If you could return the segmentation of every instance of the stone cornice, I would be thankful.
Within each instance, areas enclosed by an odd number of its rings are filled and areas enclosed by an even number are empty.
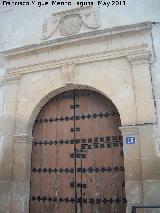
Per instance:
[[[142,45],[124,48],[125,49],[117,49],[100,52],[95,52],[91,54],[82,54],[78,56],[72,57],[67,58],[66,56],[63,58],[58,59],[60,60],[45,61],[40,63],[34,64],[29,64],[25,66],[22,65],[22,66],[13,67],[9,68],[8,72],[12,75],[12,73],[15,74],[21,74],[39,71],[42,71],[56,68],[60,68],[64,66],[68,66],[68,64],[80,64],[89,62],[106,60],[123,57],[128,57],[128,55],[133,54],[141,54],[147,51],[148,51],[148,45],[146,44],[142,44]]]
[[[20,134],[18,135],[13,135],[13,143],[22,143],[31,144],[32,142],[32,140],[33,138],[26,134]]]
[[[20,73],[12,73],[14,74],[9,74],[3,77],[4,78],[4,82],[7,83],[15,83],[21,79],[22,74]]]
[[[114,36],[118,36],[118,35],[136,32],[147,30],[150,30],[151,28],[151,22],[144,22],[142,23],[141,23],[130,25],[123,26],[110,28],[108,29],[100,30],[96,30],[91,32],[78,34],[73,36],[62,38],[51,40],[37,44],[30,45],[17,48],[2,52],[8,57],[11,58],[11,57],[20,56],[28,54],[35,54],[35,52],[40,52],[47,48],[47,50],[53,49],[52,50],[58,46],[74,44],[76,42],[87,42],[88,40],[91,41],[96,39],[96,41],[99,39],[103,39],[107,37],[109,38],[110,37],[114,38]]]
[[[144,52],[136,54],[129,54],[127,57],[129,62],[133,65],[143,64],[148,63],[150,62],[151,54],[151,52],[149,51],[145,51],[147,52]]]
[[[123,136],[128,135],[135,135],[139,134],[139,127],[134,125],[132,126],[123,126],[118,128],[121,130]]]

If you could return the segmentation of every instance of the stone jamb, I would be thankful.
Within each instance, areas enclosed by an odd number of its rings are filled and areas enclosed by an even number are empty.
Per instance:
[[[138,124],[147,123],[155,123],[156,121],[154,105],[153,98],[153,93],[151,80],[150,67],[151,56],[152,56],[150,51],[145,51],[147,52],[143,52],[128,54],[127,59],[130,64],[133,76],[134,88],[136,105],[137,115],[137,122]],[[145,100],[149,106],[148,115],[148,116],[144,122],[143,112],[145,103]],[[139,76],[143,76],[143,80],[141,77]],[[142,104],[142,100],[143,98],[143,102]]]
[[[30,189],[30,185],[31,167],[31,161],[32,143],[33,138],[31,135],[25,134],[20,134],[18,135],[13,135],[13,150],[14,154],[13,161],[13,177],[14,183],[13,181],[13,186],[20,185],[26,186],[28,187],[24,187],[24,191],[23,192],[25,201],[21,210],[23,212],[29,213],[29,205]],[[17,149],[20,153],[22,146],[23,148],[23,154],[24,158],[21,163],[17,162],[16,163],[17,154],[18,156]],[[14,194],[18,192],[13,191],[12,193],[11,206],[14,206],[15,199],[17,199],[18,198],[14,198]],[[19,167],[21,171],[19,176],[18,172],[19,169]],[[21,176],[22,173],[22,178]],[[21,166],[22,164],[22,168]],[[17,169],[18,167],[18,171]]]
[[[126,176],[127,176],[126,174],[129,170],[125,165],[125,163],[128,158],[127,154],[128,148],[129,146],[130,150],[137,144],[138,144],[139,154],[139,160],[141,156],[140,151],[140,137],[139,139],[140,130],[138,125],[134,125],[132,126],[123,126],[119,128],[121,131],[123,138],[123,143],[124,157],[125,175]],[[136,179],[132,181],[126,179],[125,177],[125,183],[126,187],[125,189],[127,202],[127,206],[126,213],[130,213],[131,211],[131,207],[135,204],[143,204],[144,200],[143,189],[143,183],[141,180],[137,181]],[[136,139],[136,144],[126,144],[126,137],[135,137]],[[134,194],[134,187],[137,189],[138,189],[138,194]],[[140,171],[142,177],[142,165],[141,165],[140,166]],[[127,190],[128,186],[130,190]],[[129,191],[133,191],[133,196],[132,193],[132,192],[130,193],[131,192]],[[133,148],[133,152],[135,151]],[[140,165],[141,163],[141,161],[140,159]]]

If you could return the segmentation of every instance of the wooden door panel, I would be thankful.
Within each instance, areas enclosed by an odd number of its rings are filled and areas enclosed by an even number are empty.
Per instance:
[[[125,208],[126,204],[123,202],[125,198],[124,181],[124,172],[122,139],[119,128],[120,124],[120,119],[117,110],[111,102],[98,93],[87,90],[75,90],[66,92],[57,96],[51,100],[43,107],[38,116],[34,126],[33,132],[34,142],[33,140],[32,163],[31,190],[30,213],[48,213],[52,212],[59,213],[99,213],[125,213]]]
[[[68,197],[74,198],[74,189],[70,188],[70,180],[73,179],[74,175],[73,173],[66,173],[61,170],[68,168],[74,168],[74,162],[70,157],[69,159],[70,152],[73,148],[73,144],[66,144],[62,142],[73,139],[73,134],[70,130],[73,126],[73,121],[64,118],[73,116],[73,111],[69,108],[73,103],[73,98],[69,99],[61,98],[56,98],[48,102],[42,109],[37,119],[33,132],[34,142],[43,143],[42,145],[33,145],[32,158],[32,171],[35,167],[36,169],[41,168],[42,171],[39,174],[38,172],[32,173],[31,184],[31,198],[35,197],[37,201],[31,201],[31,208],[30,212],[63,212],[65,208],[66,212],[74,212],[74,205],[70,202],[67,203],[63,200]],[[43,201],[43,197],[45,197],[45,202]],[[70,93],[67,93],[66,96],[70,95]],[[38,199],[38,198],[40,196],[40,203]]]
[[[113,212],[116,208],[116,204],[112,200],[115,195],[115,185],[113,188],[113,175],[116,176],[113,168],[119,166],[119,163],[123,168],[123,163],[121,164],[118,162],[114,161],[114,155],[120,151],[112,147],[112,139],[110,142],[110,147],[107,148],[107,146],[104,142],[100,143],[100,138],[111,137],[120,135],[120,132],[118,128],[120,126],[120,122],[119,115],[116,109],[110,101],[106,101],[102,96],[94,95],[89,96],[91,97],[81,97],[75,101],[80,105],[79,111],[79,115],[84,115],[88,116],[87,118],[78,120],[76,123],[80,128],[79,138],[84,141],[83,146],[84,148],[85,144],[85,140],[82,139],[91,138],[92,142],[86,144],[87,149],[83,149],[83,151],[86,155],[86,157],[81,159],[83,168],[90,168],[91,172],[82,174],[82,182],[86,184],[86,189],[82,188],[82,199],[86,199],[89,203],[83,205],[83,212]],[[121,198],[120,192],[122,189],[122,187],[118,187],[121,189],[117,189],[117,197]],[[103,171],[107,168],[109,172]],[[106,146],[103,148],[99,148],[101,144],[101,147]],[[109,170],[112,169],[112,171]],[[116,182],[119,183],[119,181]]]

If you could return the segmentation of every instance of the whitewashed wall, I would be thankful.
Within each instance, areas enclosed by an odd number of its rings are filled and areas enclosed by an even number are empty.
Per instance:
[[[38,6],[21,6],[13,7],[9,8],[9,6],[3,7],[2,4],[2,0],[1,0],[0,9],[0,51],[30,44],[40,43],[42,34],[42,27],[44,19],[50,17],[53,13],[74,7],[76,1],[70,0],[73,2],[72,5],[64,8],[63,6],[53,6],[51,7],[47,6],[43,6],[39,8]],[[117,26],[128,25],[145,21],[160,22],[160,0],[126,0],[126,6],[110,6],[108,7],[103,5],[99,6],[99,8],[102,23],[101,28],[111,28]],[[98,0],[93,0],[95,8],[97,5]],[[45,0],[41,0],[42,3]],[[108,2],[108,0],[105,1]]]

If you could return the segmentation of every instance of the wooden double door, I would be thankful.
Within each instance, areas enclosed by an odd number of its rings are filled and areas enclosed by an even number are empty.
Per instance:
[[[71,90],[58,95],[49,101],[41,110],[35,122],[33,130],[32,161],[30,209],[30,213],[125,213],[126,204],[125,193],[124,166],[122,137],[119,130],[120,122],[120,117],[118,112],[113,103],[98,93],[88,90]]]

